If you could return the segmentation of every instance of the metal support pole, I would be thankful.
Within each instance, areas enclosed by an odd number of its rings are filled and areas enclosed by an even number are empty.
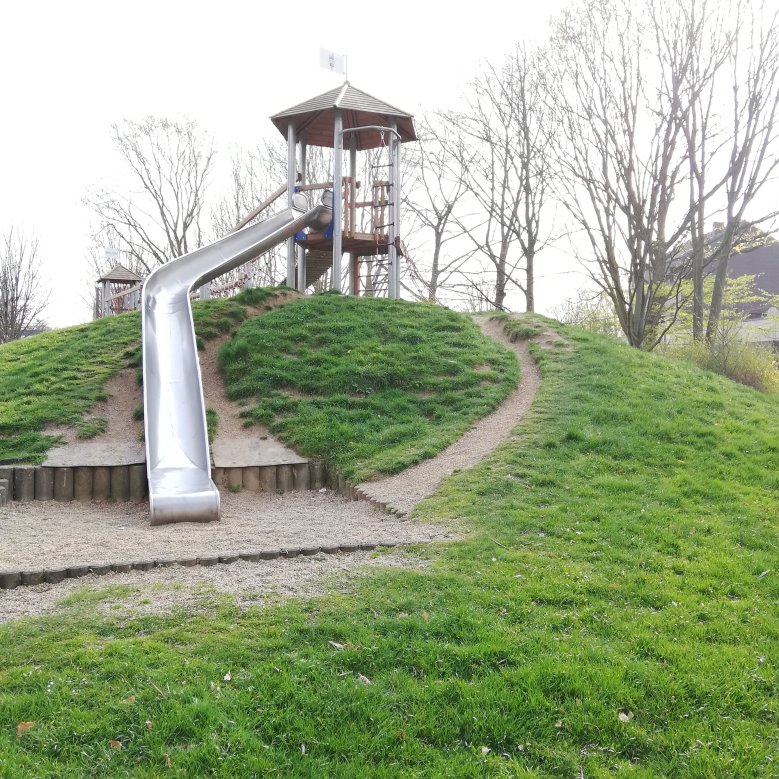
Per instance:
[[[356,191],[355,187],[357,168],[357,138],[356,134],[352,134],[350,138],[349,155],[349,174],[351,181],[349,185],[350,189],[350,205],[356,198]],[[349,273],[349,295],[359,295],[359,259],[354,255],[350,254]],[[350,217],[350,225],[352,236],[355,231],[355,225],[351,223],[351,214]],[[353,214],[355,210],[350,206]]]
[[[298,270],[297,283],[297,288],[299,292],[304,293],[307,285],[306,270],[306,256],[305,248],[301,245],[297,245],[297,266]],[[305,138],[305,133],[303,133],[299,142],[299,169],[301,177],[300,182],[301,186],[306,183],[306,174],[307,146]]]
[[[333,258],[331,288],[341,291],[342,234],[343,222],[343,206],[342,185],[343,119],[341,110],[336,108],[334,112],[334,151],[333,174]]]
[[[396,248],[396,215],[398,210],[396,204],[398,193],[396,189],[395,160],[395,144],[398,143],[395,133],[391,133],[388,147],[389,177],[390,185],[389,189],[388,226],[388,259],[389,271],[387,296],[391,298],[396,298],[397,281],[399,277],[398,258]],[[397,124],[393,119],[391,126],[393,130],[397,130]]]
[[[293,199],[296,182],[296,128],[291,120],[288,125],[288,182],[287,205],[291,208],[293,204]],[[294,236],[287,239],[287,277],[286,282],[288,287],[295,288],[295,241]]]
[[[401,235],[401,140],[399,136],[394,136],[394,156],[392,172],[393,174],[393,200],[395,204],[394,209],[394,231],[395,239],[394,243],[399,244]],[[394,298],[400,298],[401,259],[400,252],[396,251],[396,268]]]

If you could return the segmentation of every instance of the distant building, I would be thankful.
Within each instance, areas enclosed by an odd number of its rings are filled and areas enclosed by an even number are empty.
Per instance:
[[[769,344],[779,351],[779,244],[774,237],[750,226],[745,237],[740,240],[729,257],[728,279],[737,279],[746,276],[755,276],[754,291],[759,299],[741,304],[737,306],[744,318],[741,328],[741,337],[746,341]],[[720,223],[714,223],[714,238],[725,227]]]
[[[736,304],[736,309],[743,318],[739,331],[741,339],[751,342],[768,344],[779,351],[779,242],[772,236],[751,225],[745,225],[730,255],[728,265],[728,279],[737,279],[753,275],[754,281],[752,292],[755,299]],[[721,222],[714,222],[712,230],[703,237],[711,253],[718,248],[725,225]],[[716,271],[716,263],[711,263],[705,269],[705,275],[710,278]],[[681,254],[676,262],[690,263],[690,250]],[[692,270],[686,270],[685,277],[690,278]]]

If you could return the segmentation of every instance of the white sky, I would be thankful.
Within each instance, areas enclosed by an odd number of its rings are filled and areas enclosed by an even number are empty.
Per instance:
[[[250,147],[274,130],[268,116],[340,84],[342,78],[319,67],[320,46],[348,55],[349,79],[355,86],[412,113],[452,105],[482,59],[497,60],[519,40],[544,37],[549,14],[558,12],[566,1],[484,0],[472,5],[404,0],[385,3],[344,0],[336,3],[167,0],[123,2],[0,0],[0,78],[2,102],[0,129],[0,233],[15,225],[37,235],[52,296],[45,318],[54,327],[88,320],[92,313],[84,301],[93,295],[87,256],[92,214],[81,202],[90,188],[118,177],[118,164],[110,141],[109,125],[124,118],[188,115],[213,135],[226,163],[231,142]],[[572,265],[559,257],[538,259],[538,309],[547,311],[581,284],[581,278],[565,273]]]

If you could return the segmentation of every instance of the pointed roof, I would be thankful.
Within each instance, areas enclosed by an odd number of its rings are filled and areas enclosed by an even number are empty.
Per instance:
[[[142,277],[120,264],[118,264],[102,276],[97,282],[136,283],[142,281]]]
[[[344,129],[369,125],[389,126],[391,120],[395,119],[402,143],[417,140],[412,115],[388,104],[354,87],[347,81],[343,85],[276,114],[270,119],[286,139],[289,122],[294,123],[298,134],[306,132],[306,142],[310,145],[333,148],[334,113],[336,108],[342,111]],[[361,150],[375,148],[382,145],[380,131],[364,131],[358,133],[357,148]],[[344,145],[348,148],[348,140]]]

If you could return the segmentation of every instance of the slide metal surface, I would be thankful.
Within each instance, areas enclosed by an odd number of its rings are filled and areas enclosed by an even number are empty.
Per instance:
[[[268,250],[306,227],[322,229],[331,221],[332,193],[326,192],[322,204],[310,209],[306,195],[295,194],[292,207],[260,223],[246,227],[211,244],[175,259],[152,272],[144,284],[142,315],[144,412],[146,454],[151,520],[152,525],[186,521],[204,522],[220,519],[220,494],[210,475],[210,458],[205,409],[190,298],[191,291]]]

